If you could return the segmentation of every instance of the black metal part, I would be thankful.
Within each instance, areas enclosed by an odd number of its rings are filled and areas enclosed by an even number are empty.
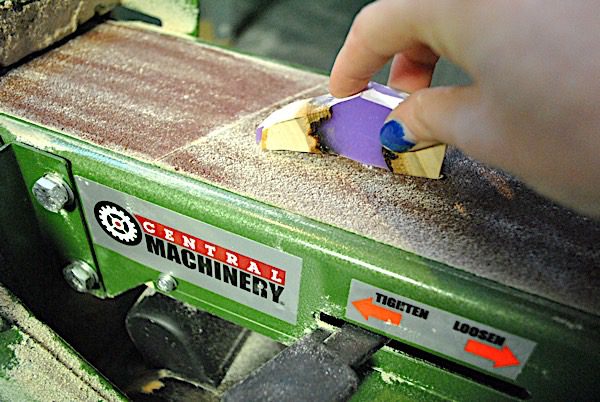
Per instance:
[[[386,338],[354,325],[345,323],[340,330],[329,336],[324,342],[327,347],[328,351],[335,354],[339,361],[355,369],[362,365],[379,349],[387,342]]]
[[[344,324],[340,330],[332,334],[322,330],[317,330],[286,349],[258,370],[226,392],[223,397],[223,401],[231,402],[264,401],[307,401],[316,402],[345,401],[353,395],[359,385],[359,377],[353,369],[364,363],[372,354],[386,343],[387,339],[381,336],[362,329],[350,324]]]
[[[118,6],[110,12],[110,17],[116,20],[123,21],[141,21],[150,24],[158,26],[162,26],[162,23],[160,19],[153,17],[135,10],[130,9],[122,6]]]
[[[145,292],[129,312],[126,319],[126,328],[135,345],[150,365],[154,367],[167,369],[190,381],[215,387],[220,384],[239,349],[251,331],[204,312],[200,311],[181,302],[159,293],[152,294]]]

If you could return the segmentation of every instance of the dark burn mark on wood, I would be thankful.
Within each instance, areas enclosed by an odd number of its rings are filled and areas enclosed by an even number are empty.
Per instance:
[[[321,120],[310,123],[310,130],[308,134],[311,137],[315,139],[316,143],[315,147],[319,152],[324,153],[328,153],[329,149],[324,143],[321,139],[321,135],[319,131],[321,122]]]
[[[382,151],[385,162],[387,166],[390,171],[393,171],[392,162],[394,160],[398,158],[397,154],[392,151],[391,151],[386,148],[382,147]]]

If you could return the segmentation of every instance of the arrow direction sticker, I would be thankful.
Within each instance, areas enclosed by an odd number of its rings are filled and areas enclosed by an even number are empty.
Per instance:
[[[353,305],[368,322],[370,317],[389,323],[393,325],[399,326],[402,316],[400,313],[389,310],[386,308],[378,306],[373,303],[373,298],[372,297],[364,299],[351,302]]]
[[[474,340],[467,340],[464,351],[494,362],[494,368],[513,366],[517,366],[521,363],[512,352],[510,348],[506,345],[499,349]]]
[[[357,280],[352,280],[346,306],[345,318],[363,327],[377,330],[392,338],[415,345],[484,371],[515,380],[526,365],[536,346],[535,342],[493,326],[494,315],[490,314],[485,324],[441,309]]]

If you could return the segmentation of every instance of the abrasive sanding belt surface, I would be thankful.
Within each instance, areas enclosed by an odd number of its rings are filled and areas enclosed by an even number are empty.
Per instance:
[[[0,77],[0,110],[58,130],[106,148],[186,174],[234,192],[343,229],[436,260],[471,273],[599,315],[600,307],[597,291],[600,284],[600,224],[543,200],[511,176],[486,167],[451,148],[447,154],[443,180],[431,180],[395,175],[379,169],[371,169],[340,157],[286,152],[261,152],[256,144],[254,130],[269,113],[292,100],[318,95],[327,91],[325,77],[257,60],[127,24],[105,23]]]

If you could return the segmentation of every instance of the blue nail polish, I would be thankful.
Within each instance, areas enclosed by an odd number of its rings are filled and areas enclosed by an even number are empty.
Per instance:
[[[405,130],[402,124],[395,120],[390,120],[384,124],[380,132],[380,140],[383,147],[395,152],[405,152],[416,144],[406,139]]]

